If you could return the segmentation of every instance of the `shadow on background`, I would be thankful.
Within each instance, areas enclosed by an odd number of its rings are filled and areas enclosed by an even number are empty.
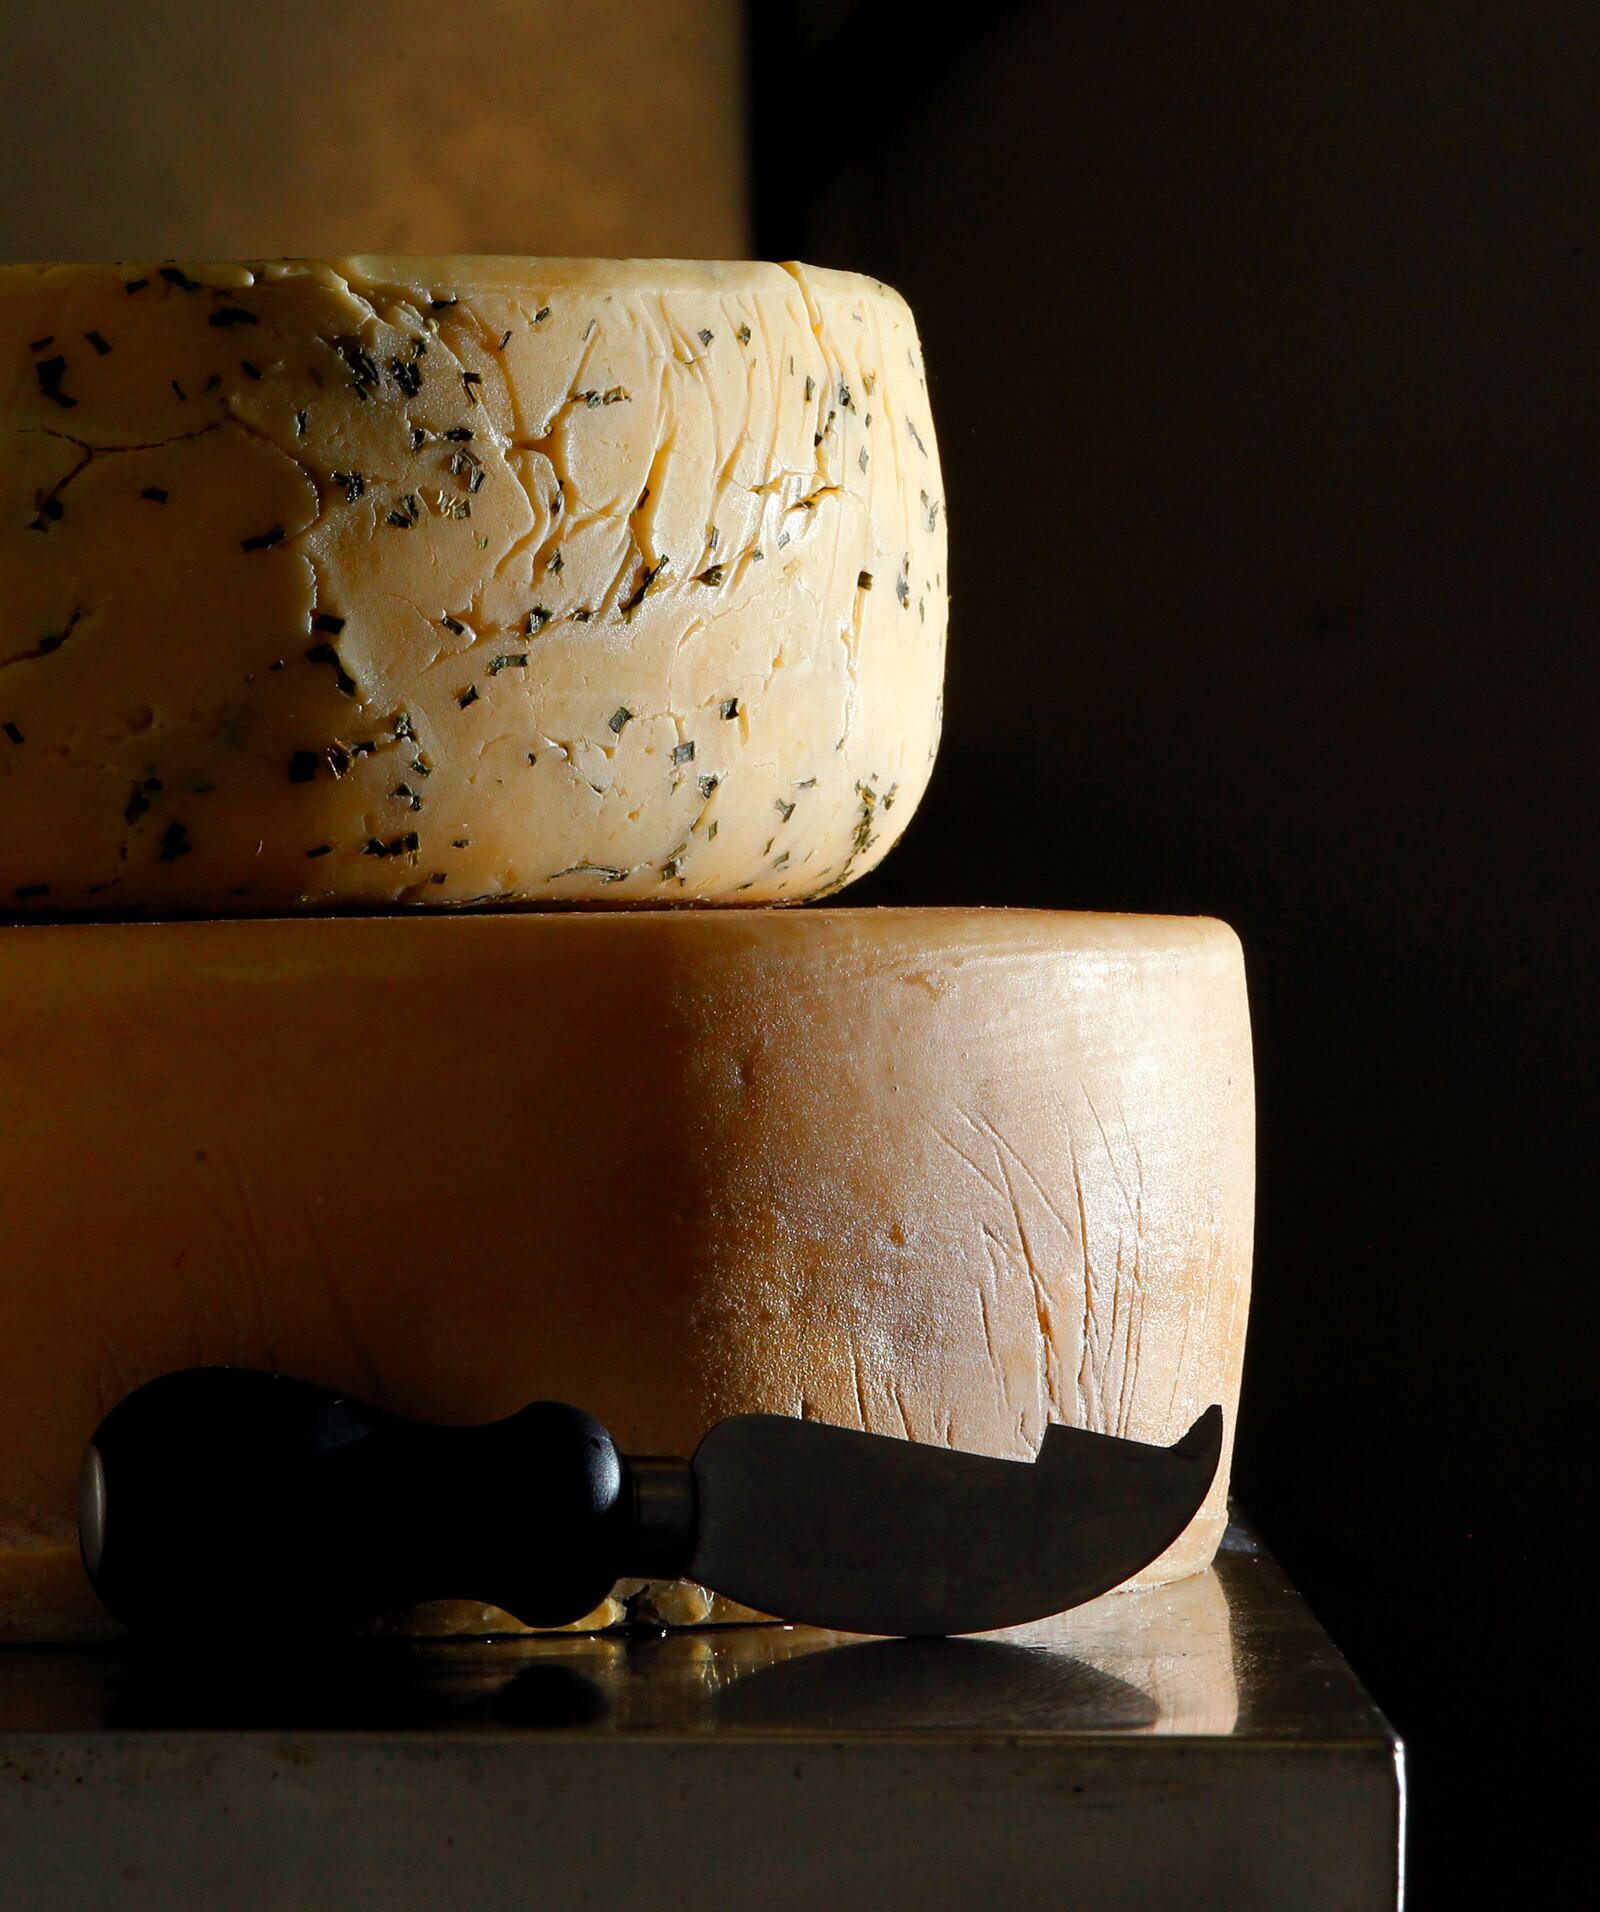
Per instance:
[[[1465,1838],[1481,1885],[1519,1876],[1571,1687],[1528,1688],[1520,1656],[1482,1653],[1532,1586],[1563,1572],[1578,1403],[1592,1387],[1590,1279],[1573,1251],[1594,1031],[1588,996],[1597,415],[1593,326],[1600,147],[1582,74],[1600,51],[1600,13],[1579,4],[1223,5],[996,4],[940,22],[909,5],[791,0],[753,9],[757,252],[873,271],[905,292],[922,327],[948,490],[953,598],[946,740],[929,795],[906,839],[851,903],[998,903],[1220,914],[1241,931],[1250,968],[1259,1073],[1260,1191],[1255,1298],[1235,1478],[1241,1498],[1412,1745],[1417,1879],[1437,1883]],[[797,158],[794,124],[820,128]]]

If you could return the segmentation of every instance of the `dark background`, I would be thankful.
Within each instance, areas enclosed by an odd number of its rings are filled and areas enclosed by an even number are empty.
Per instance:
[[[755,0],[751,13],[756,254],[870,270],[904,291],[922,327],[947,480],[953,598],[946,738],[929,796],[903,843],[852,902],[1000,903],[1220,914],[1240,930],[1249,960],[1259,1077],[1260,1177],[1256,1279],[1235,1489],[1411,1747],[1414,1904],[1474,1881],[1465,1903],[1546,1903],[1563,1827],[1564,1733],[1587,1709],[1593,1572],[1581,1566],[1591,1492],[1576,1473],[1595,1383],[1595,1259],[1577,1208],[1594,1028],[1587,994],[1596,620],[1600,9],[1590,4],[1157,5],[996,0],[967,12],[870,0]]]

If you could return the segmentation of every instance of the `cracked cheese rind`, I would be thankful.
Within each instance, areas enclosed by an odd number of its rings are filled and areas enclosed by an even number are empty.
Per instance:
[[[625,1451],[688,1454],[711,1422],[740,1410],[778,1411],[1020,1459],[1031,1456],[1052,1419],[1169,1443],[1213,1400],[1234,1424],[1248,1300],[1253,1178],[1251,1060],[1241,953],[1231,930],[1212,921],[1009,911],[822,909],[13,926],[0,932],[0,1106],[9,1111],[0,1174],[6,1248],[0,1292],[0,1631],[29,1638],[70,1634],[95,1622],[73,1543],[72,1498],[82,1444],[114,1401],[149,1377],[201,1361],[276,1367],[421,1417],[464,1423],[502,1416],[539,1397],[573,1400],[602,1418]],[[1226,1465],[1202,1514],[1145,1579],[1170,1580],[1208,1562],[1225,1519]],[[484,1627],[481,1606],[444,1623]]]
[[[0,267],[0,911],[26,915],[243,913],[416,905],[746,903],[806,900],[871,869],[902,831],[924,788],[938,738],[946,611],[943,495],[917,336],[904,301],[877,281],[800,266],[470,258],[350,259],[326,264]]]

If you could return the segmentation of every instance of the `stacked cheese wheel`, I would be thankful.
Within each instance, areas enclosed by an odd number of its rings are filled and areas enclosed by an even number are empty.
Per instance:
[[[881,857],[921,797],[937,738],[945,620],[943,498],[917,340],[907,308],[889,289],[848,275],[772,266],[363,259],[319,266],[0,269],[0,855],[0,897],[22,912],[244,913],[353,906],[798,901],[837,888]]]
[[[1052,1419],[1168,1442],[1212,1399],[1236,1407],[1249,1269],[1252,1157],[1249,1038],[1237,941],[1212,921],[992,911],[730,908],[814,899],[870,868],[902,830],[925,785],[937,737],[945,614],[942,489],[915,331],[903,302],[875,282],[800,267],[365,258],[324,264],[0,269],[0,884],[14,920],[0,931],[0,1212],[0,1635],[65,1638],[103,1625],[76,1565],[71,1502],[79,1452],[101,1413],[142,1379],[200,1361],[278,1367],[436,1420],[478,1421],[547,1395],[589,1407],[634,1451],[683,1452],[723,1413],[778,1410],[1023,1459]],[[1172,1579],[1208,1562],[1225,1513],[1223,1479],[1198,1519],[1146,1578]],[[642,1588],[634,1608],[694,1621],[709,1610],[696,1588]],[[399,1623],[484,1626],[470,1605]]]

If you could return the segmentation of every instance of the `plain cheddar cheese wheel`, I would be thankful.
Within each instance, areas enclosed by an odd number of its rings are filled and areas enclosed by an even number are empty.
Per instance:
[[[812,899],[871,869],[903,829],[925,786],[938,737],[946,613],[943,496],[917,335],[904,301],[875,280],[797,265],[368,256],[321,264],[0,267],[0,915],[224,915],[421,905],[751,903]]]
[[[13,1638],[65,1637],[99,1624],[72,1541],[73,1486],[84,1441],[119,1396],[160,1372],[207,1361],[274,1367],[441,1422],[483,1421],[540,1396],[569,1399],[602,1417],[625,1450],[684,1454],[719,1416],[766,1409],[1014,1458],[1030,1458],[1052,1420],[1168,1443],[1214,1400],[1233,1424],[1244,1344],[1252,1225],[1252,1073],[1241,951],[1231,930],[1211,920],[1009,911],[823,909],[14,926],[0,932],[0,1101],[7,1127],[0,1159],[0,1629]],[[1203,1512],[1145,1579],[1171,1580],[1208,1563],[1225,1520],[1226,1468]]]

